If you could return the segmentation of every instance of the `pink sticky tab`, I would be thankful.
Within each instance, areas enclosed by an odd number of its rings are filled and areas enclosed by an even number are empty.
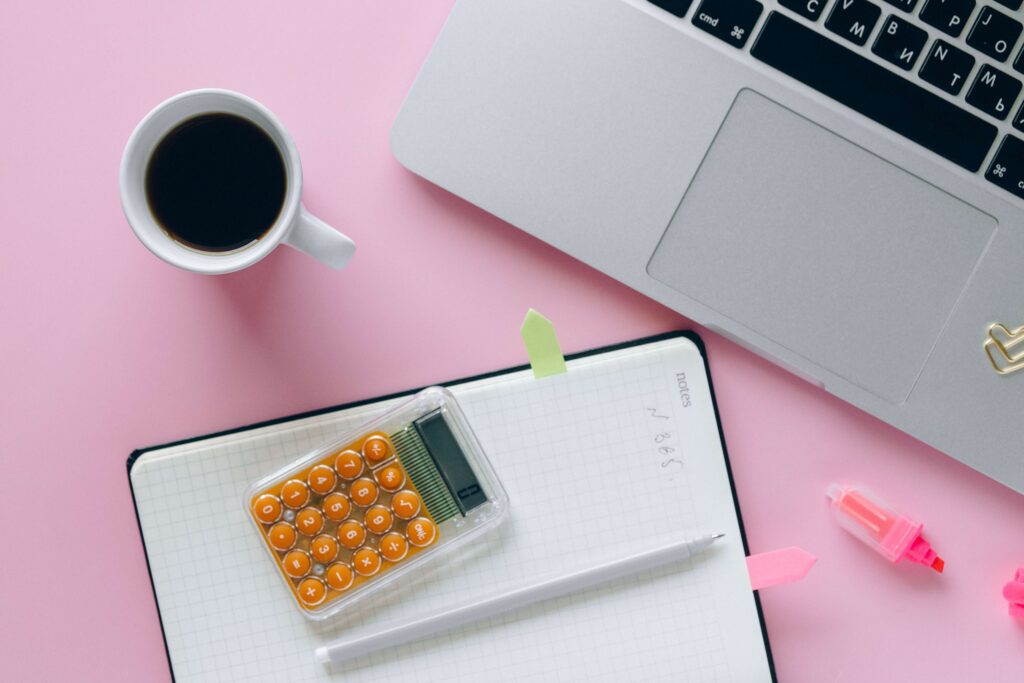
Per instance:
[[[752,589],[756,590],[803,579],[808,573],[817,560],[815,556],[798,547],[790,547],[784,549],[753,555],[746,558]]]

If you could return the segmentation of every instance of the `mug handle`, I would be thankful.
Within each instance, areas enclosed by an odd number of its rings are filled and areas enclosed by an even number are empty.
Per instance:
[[[300,206],[299,216],[294,227],[283,240],[288,245],[309,255],[333,269],[343,269],[355,252],[355,244],[351,239],[307,211],[304,207]]]

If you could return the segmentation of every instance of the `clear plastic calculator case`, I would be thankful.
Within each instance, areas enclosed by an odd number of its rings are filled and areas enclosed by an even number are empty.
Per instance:
[[[368,424],[276,471],[249,487],[245,499],[245,509],[301,613],[314,620],[326,619],[424,565],[439,560],[501,522],[508,510],[508,497],[453,396],[445,389],[431,386]]]

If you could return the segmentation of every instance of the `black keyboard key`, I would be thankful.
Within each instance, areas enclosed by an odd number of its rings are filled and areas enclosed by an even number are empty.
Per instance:
[[[699,28],[738,48],[742,48],[746,43],[763,9],[762,3],[751,0],[703,0],[693,16],[692,23]]]
[[[917,4],[918,0],[885,0],[890,4],[894,6],[907,12],[912,12]]]
[[[1004,138],[985,175],[986,179],[1020,198],[1024,199],[1024,142],[1017,138],[1009,135]]]
[[[820,16],[828,0],[779,0],[781,5],[815,22]]]
[[[1024,73],[1024,47],[1018,54],[1013,64],[1014,69],[1019,72]]]
[[[1005,119],[1021,89],[1021,82],[1014,78],[984,63],[980,69],[966,97],[966,101],[981,110],[1001,120]]]
[[[1024,131],[1024,102],[1018,111],[1015,117],[1012,121],[1012,125],[1019,130]]]
[[[648,0],[648,1],[664,10],[669,12],[677,17],[684,17],[692,4],[692,0]]]
[[[872,61],[863,57],[779,12],[771,12],[750,53],[756,58],[884,126],[906,137],[950,161],[971,171],[978,171],[997,135],[995,126]]]
[[[942,40],[938,39],[934,42],[922,67],[920,73],[922,79],[955,96],[960,93],[976,61],[974,57]]]
[[[881,13],[880,8],[867,0],[837,0],[825,23],[825,27],[860,46],[865,44]]]
[[[872,48],[874,53],[886,60],[905,70],[910,70],[916,62],[927,41],[928,36],[926,31],[894,15],[890,15],[884,22]]]
[[[976,5],[976,0],[927,0],[920,14],[921,20],[954,37],[958,37],[962,32],[965,25]]]
[[[986,6],[980,11],[968,35],[967,44],[992,58],[1002,62],[1006,61],[1022,30],[1021,23]]]
[[[996,0],[1010,9],[1016,10],[1020,8],[1024,0]]]

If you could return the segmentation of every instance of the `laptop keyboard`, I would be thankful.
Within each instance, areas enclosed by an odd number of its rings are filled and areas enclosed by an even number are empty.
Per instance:
[[[782,0],[761,2],[754,0],[648,0],[738,50],[749,50],[753,57],[970,172],[984,171],[986,180],[1024,200],[1024,136],[1001,133],[1000,124],[1005,121],[1024,134],[1024,102],[1019,103],[1024,75],[1024,13],[1018,12],[1024,0],[994,0],[989,4],[970,0]]]

